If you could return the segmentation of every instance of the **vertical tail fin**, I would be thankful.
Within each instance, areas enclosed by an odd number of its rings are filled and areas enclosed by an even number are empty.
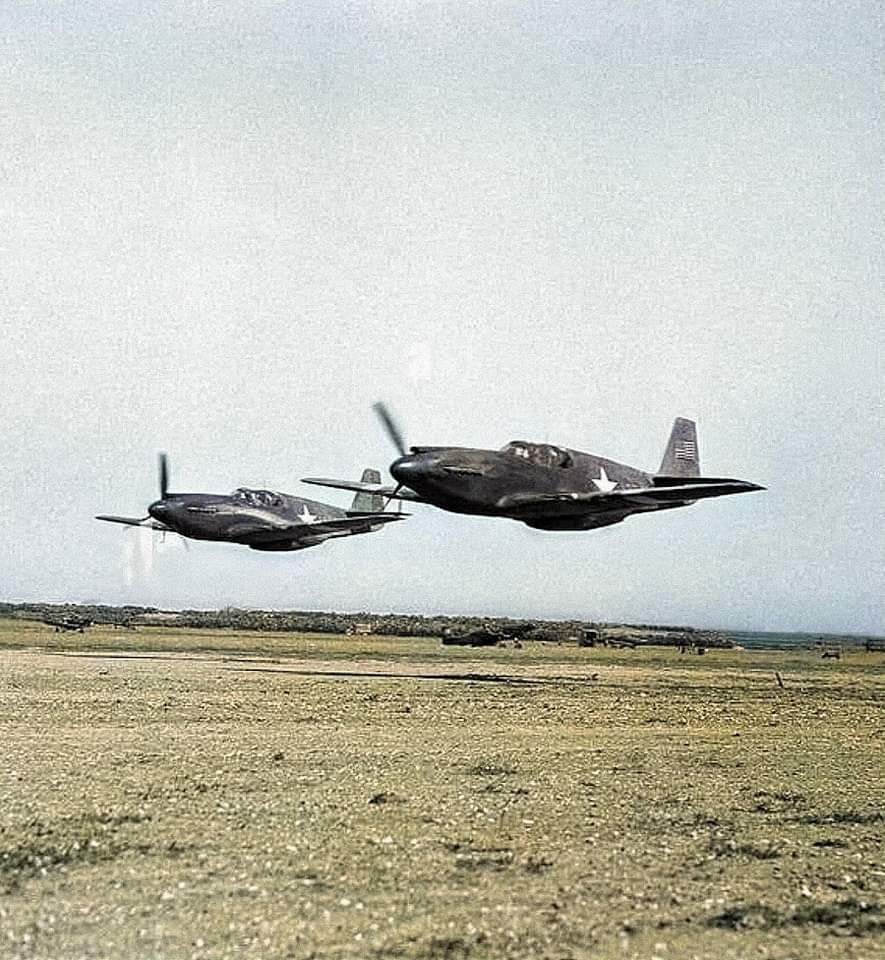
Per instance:
[[[385,503],[384,497],[379,494],[360,492],[355,495],[351,507],[351,512],[368,513],[380,513],[384,511]],[[379,471],[370,468],[364,470],[360,481],[366,483],[381,484],[381,476]]]
[[[666,449],[658,472],[659,476],[678,477],[700,477],[699,455],[696,428],[695,422],[684,418],[677,418],[674,422]]]

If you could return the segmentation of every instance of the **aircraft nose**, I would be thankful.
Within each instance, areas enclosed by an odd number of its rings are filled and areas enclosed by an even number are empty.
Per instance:
[[[430,466],[424,457],[408,456],[395,461],[390,468],[391,475],[400,483],[406,486],[411,486],[414,481],[419,481],[423,478],[427,477],[430,471]]]
[[[166,521],[172,517],[174,513],[173,505],[168,500],[159,500],[149,505],[148,510],[149,515],[155,519],[162,522]]]

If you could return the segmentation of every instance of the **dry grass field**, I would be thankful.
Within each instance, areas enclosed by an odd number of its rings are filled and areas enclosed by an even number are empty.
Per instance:
[[[145,629],[58,634],[38,624],[0,621],[0,736],[0,956],[7,958],[499,958],[776,958],[885,958],[885,778],[883,772],[885,657],[857,652],[825,662],[815,653],[712,651],[703,656],[680,655],[674,648],[619,651],[541,645],[476,650],[440,647],[437,641]]]

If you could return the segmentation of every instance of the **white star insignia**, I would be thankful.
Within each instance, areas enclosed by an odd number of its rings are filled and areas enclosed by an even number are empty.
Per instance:
[[[305,503],[302,512],[298,515],[298,519],[307,524],[315,523],[318,519],[318,517],[310,513],[309,509]]]
[[[591,478],[591,480],[598,490],[605,493],[613,490],[618,486],[618,481],[610,480],[607,476],[604,467],[600,466],[600,477],[595,480]]]

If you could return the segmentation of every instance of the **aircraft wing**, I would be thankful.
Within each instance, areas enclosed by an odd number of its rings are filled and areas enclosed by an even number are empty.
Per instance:
[[[678,502],[690,502],[701,499],[761,490],[766,488],[746,481],[725,479],[702,480],[674,483],[668,479],[665,485],[660,486],[629,488],[609,491],[591,491],[567,493],[534,494],[530,493],[505,496],[497,502],[501,509],[530,513],[538,508],[551,507],[551,512],[561,512],[565,515],[589,512],[597,509],[601,511],[622,509],[652,509]]]
[[[397,513],[365,513],[347,516],[293,523],[265,531],[256,538],[259,542],[272,542],[289,540],[309,532],[320,534],[343,529],[364,532],[367,527],[394,522],[406,518],[409,514]]]
[[[323,520],[319,520],[315,523],[304,524],[298,525],[297,529],[331,528],[335,529],[348,528],[361,529],[368,525],[385,524],[407,518],[408,514],[398,513],[366,513],[364,514],[355,514],[345,517],[339,517]]]
[[[171,532],[171,528],[159,522],[152,519],[147,519],[131,518],[109,515],[97,515],[94,519],[130,526],[159,531],[164,531]]]
[[[333,488],[379,495],[391,499],[406,500],[404,501],[425,503],[428,502],[412,490],[403,487],[398,490],[394,486],[356,481],[320,478],[301,478],[303,483]]]

